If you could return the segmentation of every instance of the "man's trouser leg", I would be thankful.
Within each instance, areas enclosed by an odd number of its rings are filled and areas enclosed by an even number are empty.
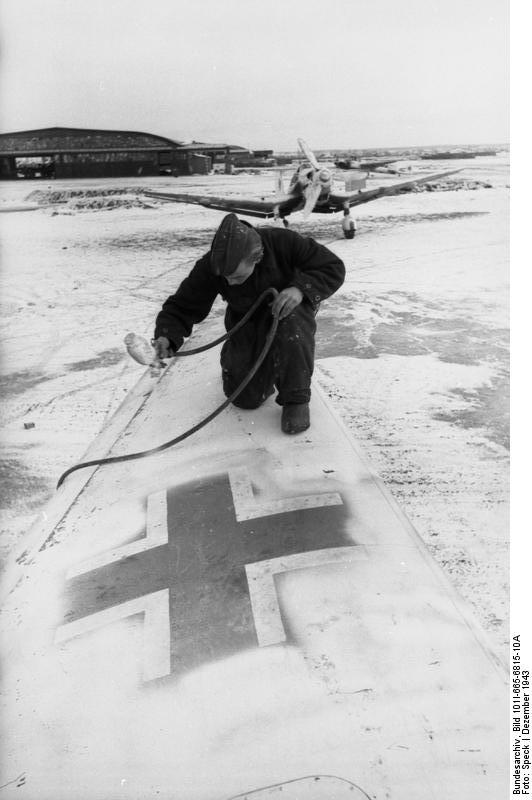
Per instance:
[[[275,380],[278,391],[277,403],[281,405],[308,403],[311,395],[311,382],[314,366],[315,337],[316,325],[314,309],[309,304],[304,302],[299,305],[290,315],[280,321],[274,343],[275,351],[274,356],[276,364],[276,376]]]
[[[271,348],[256,374],[238,397],[233,401],[235,405],[244,408],[257,408],[274,392],[274,383],[280,392],[276,401],[279,405],[304,403],[310,400],[310,385],[314,363],[314,339],[316,327],[314,310],[308,303],[302,303],[287,317],[280,321]],[[221,356],[222,374],[224,393],[229,397],[250,370],[260,355],[273,319],[269,310],[257,315],[223,345]]]
[[[250,371],[260,356],[273,320],[272,314],[269,310],[257,314],[223,344],[221,354],[222,378],[224,394],[228,397],[234,392]],[[272,345],[263,362],[251,380],[239,395],[233,400],[233,404],[241,408],[253,409],[261,405],[274,391],[275,368]]]

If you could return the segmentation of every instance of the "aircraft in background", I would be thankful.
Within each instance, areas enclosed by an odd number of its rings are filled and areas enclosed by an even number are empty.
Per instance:
[[[337,168],[343,170],[353,170],[369,172],[373,172],[378,171],[382,168],[386,167],[390,164],[395,164],[399,159],[398,158],[377,160],[370,161],[353,158],[342,158],[344,159],[339,159],[334,162]],[[390,169],[386,171],[394,172],[396,171]]]
[[[311,213],[332,213],[343,212],[342,227],[345,238],[350,239],[354,238],[356,228],[354,219],[349,212],[352,207],[387,196],[398,194],[413,186],[434,181],[455,173],[461,170],[455,170],[434,174],[389,186],[382,186],[374,189],[349,191],[336,191],[333,187],[333,171],[329,167],[320,165],[314,154],[302,139],[298,139],[299,146],[306,160],[299,165],[292,176],[288,189],[284,192],[282,173],[277,174],[277,192],[270,197],[257,198],[230,196],[206,196],[145,191],[146,196],[161,200],[202,205],[206,207],[248,216],[281,220],[288,227],[287,216],[297,211],[302,211],[305,218]]]

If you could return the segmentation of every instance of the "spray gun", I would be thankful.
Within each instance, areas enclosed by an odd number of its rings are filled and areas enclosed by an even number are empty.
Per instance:
[[[150,373],[152,377],[158,377],[161,371],[166,365],[157,355],[155,348],[143,337],[135,333],[129,332],[124,339],[124,343],[129,354],[132,358],[140,364],[150,367]]]

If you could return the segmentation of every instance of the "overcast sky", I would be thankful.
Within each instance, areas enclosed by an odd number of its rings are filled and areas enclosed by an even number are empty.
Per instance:
[[[56,126],[142,130],[179,139],[241,144],[252,148],[295,149],[298,135],[316,149],[327,148],[506,142],[508,138],[508,1],[496,0],[1,0],[0,127],[2,132]]]

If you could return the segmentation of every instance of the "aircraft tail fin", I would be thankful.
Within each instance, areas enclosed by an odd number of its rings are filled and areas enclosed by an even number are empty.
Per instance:
[[[346,174],[344,178],[345,190],[349,192],[361,190],[366,188],[366,182],[368,177],[368,173],[355,171],[357,172]]]

